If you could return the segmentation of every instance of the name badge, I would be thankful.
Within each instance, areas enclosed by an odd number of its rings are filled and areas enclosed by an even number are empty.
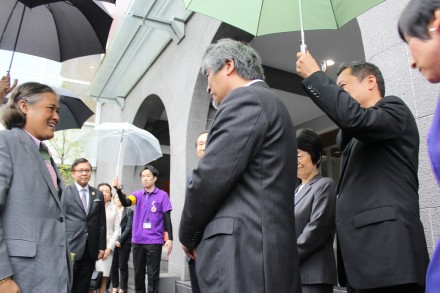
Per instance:
[[[149,223],[143,223],[143,228],[146,229],[151,229],[152,226],[151,223],[147,222]]]

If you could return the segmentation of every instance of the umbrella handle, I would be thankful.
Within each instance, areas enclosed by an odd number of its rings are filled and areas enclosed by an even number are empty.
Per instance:
[[[307,52],[307,45],[302,43],[301,42],[300,48],[302,53],[306,54]]]

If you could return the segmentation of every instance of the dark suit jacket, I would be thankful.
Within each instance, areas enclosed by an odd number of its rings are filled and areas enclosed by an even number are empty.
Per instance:
[[[93,187],[89,186],[89,210],[87,215],[85,211],[75,184],[66,187],[63,194],[64,194],[67,206],[66,209],[66,227],[70,250],[75,254],[75,260],[79,260],[82,258],[85,248],[86,242],[88,240],[89,254],[92,259],[96,259],[98,255],[98,250],[106,250],[106,227],[105,206],[102,192]]]
[[[59,197],[48,170],[33,140],[26,131],[20,128],[14,128],[10,130],[0,130],[0,279],[11,276],[23,292],[58,292],[63,293],[70,292],[72,277],[72,268],[67,243],[65,219],[65,203],[63,197]],[[64,186],[57,168],[52,159],[53,165],[58,178],[58,186],[62,190]]]
[[[322,72],[317,72],[302,82],[312,100],[342,129],[338,135],[338,146],[343,152],[341,166],[341,177],[339,182],[336,209],[336,224],[339,246],[348,280],[354,288],[359,289],[389,286],[407,283],[425,284],[426,269],[429,261],[423,227],[420,220],[417,171],[418,167],[419,136],[415,120],[411,112],[402,100],[394,96],[383,97],[373,108],[363,108],[347,93]],[[344,283],[343,266],[339,266],[340,282]]]
[[[225,97],[217,112],[211,129],[209,133],[205,155],[199,162],[198,168],[194,170],[188,184],[186,198],[179,231],[180,241],[189,248],[197,248],[196,269],[201,292],[221,292],[299,292],[300,286],[294,219],[293,194],[297,165],[295,152],[296,148],[295,132],[289,115],[284,105],[264,82],[258,82],[246,87],[237,88]]]
[[[117,242],[118,240],[121,245],[127,244],[131,244],[132,229],[133,215],[133,211],[129,208],[124,208],[120,224],[121,228],[121,235],[118,237]]]
[[[305,184],[302,188],[295,196],[295,223],[300,263],[301,278],[302,284],[337,284],[336,275],[336,265],[333,245],[335,229],[336,184],[332,179],[317,175]]]

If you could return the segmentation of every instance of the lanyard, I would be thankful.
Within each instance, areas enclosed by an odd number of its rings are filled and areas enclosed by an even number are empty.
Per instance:
[[[153,200],[150,207],[149,203],[149,199],[151,198],[150,203],[153,198],[154,193],[153,195],[154,190],[150,193],[145,192],[146,196],[147,196],[146,201],[146,207],[147,211],[146,212],[146,216],[145,223],[149,223],[149,217],[151,209],[155,206],[155,202],[157,202]]]

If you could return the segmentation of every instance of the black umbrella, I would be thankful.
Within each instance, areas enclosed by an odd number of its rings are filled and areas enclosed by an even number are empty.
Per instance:
[[[1,0],[0,19],[0,49],[19,52],[49,59],[60,62],[78,57],[104,53],[112,19],[98,1],[88,0],[72,0],[66,1],[44,0]]]
[[[74,94],[64,89],[58,88],[54,88],[60,98],[59,102],[60,108],[60,120],[56,127],[56,131],[77,128],[81,128],[85,121],[92,116],[94,112],[88,108],[82,100],[73,96]]]

